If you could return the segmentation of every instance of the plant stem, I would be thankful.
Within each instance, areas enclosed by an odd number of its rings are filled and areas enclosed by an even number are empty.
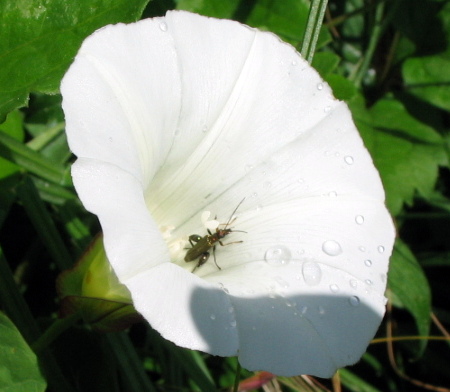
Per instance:
[[[328,0],[312,0],[306,28],[300,52],[303,57],[311,64],[313,58],[321,27],[323,22],[325,12],[327,5]]]
[[[67,317],[61,319],[57,319],[35,342],[31,344],[31,347],[36,354],[38,355],[45,349],[65,331],[77,322],[81,317],[80,313],[75,313]]]
[[[233,388],[233,392],[238,392],[239,384],[240,381],[240,377],[241,367],[239,362],[237,362],[236,372],[235,376],[235,380]]]

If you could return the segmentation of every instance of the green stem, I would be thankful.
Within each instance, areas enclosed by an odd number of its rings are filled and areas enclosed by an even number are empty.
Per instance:
[[[68,329],[78,321],[81,317],[80,313],[75,313],[67,317],[61,319],[57,319],[32,345],[30,346],[37,355],[39,355],[45,349],[49,347],[51,343],[59,337],[62,333]]]
[[[385,2],[381,1],[377,6],[375,12],[374,26],[370,35],[369,43],[365,54],[359,67],[357,71],[352,78],[356,86],[360,86],[365,75],[366,75],[369,68],[372,62],[373,57],[384,28],[383,27],[383,18],[384,14]]]
[[[233,392],[238,392],[238,391],[240,380],[241,367],[239,362],[237,362],[236,372],[235,376],[235,380],[233,388]]]
[[[306,28],[300,52],[303,57],[311,64],[313,58],[321,27],[323,22],[325,12],[327,5],[328,0],[312,0]]]

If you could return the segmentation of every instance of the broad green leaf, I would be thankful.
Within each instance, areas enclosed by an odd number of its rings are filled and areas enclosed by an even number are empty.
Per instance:
[[[46,387],[46,382],[40,372],[36,356],[25,341],[20,333],[6,315],[0,312],[0,390],[11,392],[35,392],[44,391]]]
[[[136,0],[131,2],[127,0],[80,0],[76,1],[54,0],[1,0],[0,5],[0,60],[2,65],[0,69],[0,119],[11,110],[23,106],[27,103],[29,92],[57,93],[61,78],[71,62],[83,39],[97,29],[107,24],[134,21],[141,15],[142,11],[148,0]]]
[[[320,52],[315,54],[312,62],[312,66],[316,69],[323,78],[325,78],[336,69],[338,65],[340,60],[339,56],[331,52]]]
[[[334,74],[329,74],[324,78],[328,84],[329,84],[333,91],[334,96],[338,99],[347,101],[351,99],[356,95],[357,91],[356,87],[355,87],[354,83],[340,75]]]
[[[177,9],[181,9],[212,17],[233,19],[257,28],[273,32],[285,41],[297,46],[302,40],[309,11],[310,2],[305,0],[285,0],[281,1],[263,0],[242,1],[238,0],[222,1],[224,0],[177,0]],[[327,30],[322,28],[317,45],[317,49],[323,46],[330,40],[330,36]]]
[[[400,102],[387,99],[381,100],[369,110],[364,107],[363,99],[357,98],[350,102],[353,115],[358,128],[380,174],[386,193],[386,199],[387,205],[393,215],[399,214],[404,204],[411,205],[416,192],[420,193],[424,198],[432,194],[438,175],[439,166],[448,164],[444,143],[440,135],[431,128],[412,117],[406,110]]]
[[[431,312],[431,291],[426,277],[422,269],[413,254],[405,243],[398,239],[396,242],[390,264],[388,279],[388,286],[395,297],[395,304],[403,307],[411,313],[415,320],[418,331],[421,336],[427,336],[429,332]],[[419,340],[420,352],[424,351],[426,344],[426,340]]]
[[[444,6],[437,3],[432,3],[425,7],[414,7],[417,13],[414,23],[410,23],[411,36],[415,37],[414,41],[417,45],[417,57],[409,58],[404,62],[402,70],[406,90],[421,99],[444,110],[450,111],[450,48],[448,42],[448,38],[450,35],[450,3],[447,2]],[[423,24],[425,28],[420,28]]]
[[[402,69],[407,91],[411,93],[425,101],[430,103],[445,110],[450,111],[450,53],[445,53],[440,55],[412,58],[405,61]]]

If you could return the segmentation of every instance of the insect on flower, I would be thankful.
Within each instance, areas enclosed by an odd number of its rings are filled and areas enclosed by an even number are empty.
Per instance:
[[[222,246],[238,243],[242,243],[244,241],[235,241],[224,244],[221,240],[232,232],[241,232],[246,233],[245,231],[233,230],[229,226],[236,220],[236,216],[233,220],[233,217],[236,212],[245,199],[244,197],[237,206],[230,216],[226,224],[219,224],[213,234],[208,228],[208,235],[202,236],[195,234],[189,236],[189,241],[192,247],[189,248],[184,259],[187,262],[198,260],[197,264],[192,271],[193,273],[208,260],[210,256],[210,249],[213,248],[213,252],[214,262],[218,269],[221,270],[220,266],[217,263],[215,254],[216,244],[217,242]],[[220,230],[219,226],[224,226],[224,228]]]

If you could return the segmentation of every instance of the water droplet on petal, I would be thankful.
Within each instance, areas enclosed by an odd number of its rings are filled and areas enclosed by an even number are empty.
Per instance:
[[[349,282],[350,286],[354,289],[356,289],[358,285],[358,284],[357,280],[353,279],[352,278]]]
[[[385,249],[385,247],[381,245],[377,247],[377,249],[379,253],[384,253]]]
[[[323,84],[322,83],[318,83],[317,86],[317,88],[319,91],[323,89]]]
[[[355,306],[355,307],[359,305],[360,304],[360,300],[359,297],[355,296],[353,296],[349,298],[349,301],[350,305]]]
[[[334,191],[330,191],[328,194],[329,197],[336,197],[337,195],[338,194]]]
[[[297,65],[297,61],[296,60],[292,60],[292,65],[295,66]]]
[[[361,252],[365,252],[366,250],[367,249],[363,246],[359,246],[358,248]]]
[[[308,310],[307,306],[302,306],[300,309],[302,315],[306,314],[307,310]]]
[[[364,222],[364,217],[362,215],[358,215],[355,217],[355,221],[358,225],[362,225]]]
[[[368,259],[364,260],[364,264],[368,267],[371,267],[372,265],[372,261]]]
[[[322,276],[322,271],[319,265],[315,262],[305,262],[302,267],[302,271],[303,277],[306,283],[307,284],[311,286],[319,284],[321,280]]]
[[[365,282],[367,285],[372,285],[373,283],[370,279],[366,279]]]
[[[266,262],[267,262],[272,265],[276,266],[280,266],[288,263],[291,259],[291,253],[289,249],[284,246],[280,245],[281,246],[276,246],[267,250],[264,257],[265,257]]]
[[[331,106],[327,106],[324,108],[324,112],[326,113],[329,113],[331,110]]]
[[[211,314],[210,317],[211,320],[215,320],[216,318],[217,317],[213,314]]]
[[[323,252],[330,256],[336,256],[342,253],[342,249],[339,243],[333,240],[328,240],[323,243],[322,248]]]
[[[161,22],[159,25],[159,26],[161,30],[161,31],[166,32],[168,28],[167,24],[165,22]]]
[[[344,160],[348,165],[352,165],[354,162],[354,158],[351,156],[346,156],[345,155]]]
[[[336,293],[339,291],[339,286],[335,284],[331,284],[333,285],[330,285],[330,288],[331,292]]]
[[[318,312],[320,315],[324,315],[325,313],[325,309],[321,306],[318,307]]]
[[[386,274],[382,274],[381,273],[380,278],[382,282],[382,283],[386,283],[387,278]]]
[[[237,323],[234,319],[233,321],[230,322],[230,326],[232,327],[236,327]]]

